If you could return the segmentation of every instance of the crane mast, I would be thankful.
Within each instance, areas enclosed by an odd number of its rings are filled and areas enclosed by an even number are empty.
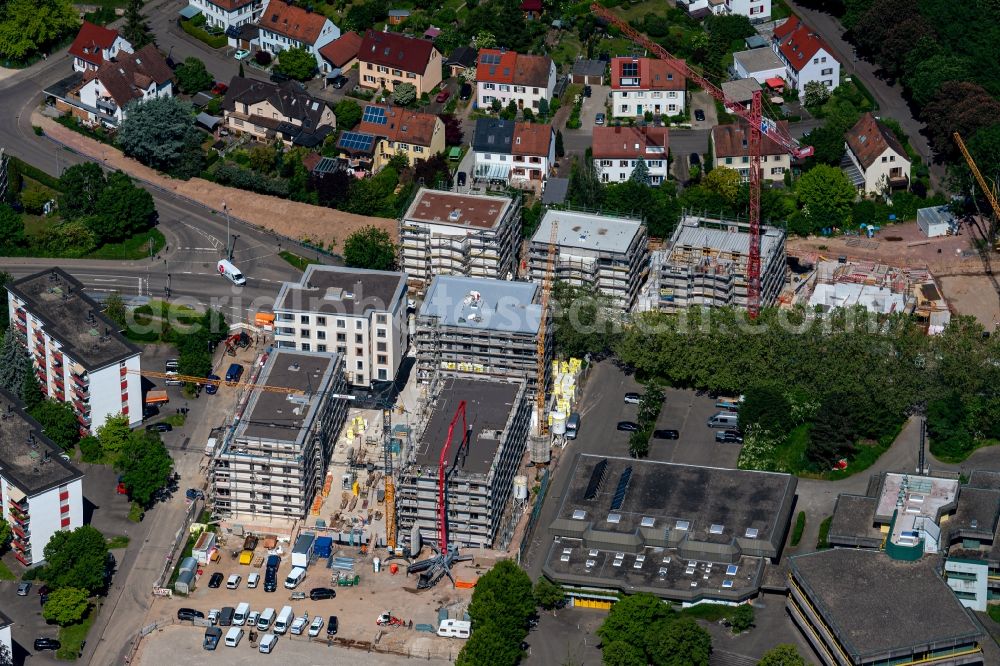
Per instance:
[[[536,398],[536,413],[538,425],[538,434],[543,435],[547,434],[548,428],[544,412],[546,384],[545,380],[546,366],[545,354],[546,340],[546,321],[554,271],[555,256],[557,251],[557,244],[558,222],[553,220],[550,234],[545,271],[543,278],[541,301],[541,314],[540,327],[536,349],[536,371],[537,375]]]
[[[989,242],[991,243],[995,241],[997,223],[1000,222],[1000,206],[994,193],[992,188],[990,188],[982,175],[959,133],[955,132],[953,137],[969,167],[988,201],[990,204],[994,214],[993,221],[990,225]]]

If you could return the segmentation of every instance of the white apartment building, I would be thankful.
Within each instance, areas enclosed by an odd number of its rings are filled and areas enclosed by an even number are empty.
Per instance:
[[[757,23],[769,21],[771,17],[771,0],[725,0],[725,13],[746,16],[750,19],[751,23]]]
[[[406,273],[314,265],[308,267],[299,282],[287,282],[282,285],[274,306],[275,320],[275,339],[277,348],[340,355],[344,365],[343,371],[348,383],[357,386],[370,386],[374,383],[394,380],[408,348],[407,327]]]
[[[255,390],[248,396],[241,414],[230,430],[209,470],[215,507],[220,513],[263,518],[305,519],[318,492],[322,491],[330,458],[347,416],[348,401],[341,397],[348,390],[343,371],[343,359],[340,355],[279,349],[271,353],[257,376],[249,379],[257,384],[299,389],[301,394]]]
[[[110,416],[125,414],[133,427],[141,424],[143,399],[140,371],[140,349],[123,336],[115,323],[102,313],[99,304],[83,293],[83,284],[61,269],[53,268],[7,284],[10,321],[29,351],[39,383],[48,397],[70,403],[76,413],[83,434],[95,434]]]
[[[786,65],[786,81],[798,91],[800,99],[804,97],[806,84],[813,81],[818,81],[832,91],[839,85],[840,65],[827,44],[813,30],[793,15],[773,30],[772,49]]]
[[[495,118],[478,118],[476,122],[472,146],[474,157],[473,179],[484,181],[502,181],[514,187],[525,187],[536,186],[546,180],[555,160],[555,132],[551,125],[512,121]]]
[[[655,115],[672,116],[683,113],[686,107],[686,77],[665,61],[651,58],[616,57],[611,60],[611,76],[612,118],[624,118],[642,116],[648,112]]]
[[[515,52],[498,49],[484,49],[479,52],[476,71],[476,109],[488,110],[496,99],[505,108],[513,100],[519,109],[526,108],[537,110],[542,99],[552,100],[557,72],[555,64],[548,56],[519,54]]]
[[[133,53],[133,46],[116,31],[84,20],[74,41],[69,48],[69,54],[73,56],[73,70],[80,72],[95,71],[105,62],[116,58],[119,52]]]
[[[668,128],[647,126],[642,127],[614,126],[616,127],[594,127],[592,139],[592,153],[595,170],[600,176],[602,182],[610,183],[623,182],[629,179],[639,160],[644,160],[649,173],[649,184],[656,186],[668,179]]]
[[[400,222],[400,264],[415,289],[422,292],[437,275],[461,275],[480,278],[511,279],[516,274],[521,235],[521,200],[502,196],[463,194],[420,188]]]
[[[0,658],[10,660],[1,663],[13,663],[13,645],[11,633],[11,628],[13,621],[0,610]]]
[[[331,71],[331,66],[319,53],[320,49],[340,37],[341,30],[321,13],[307,10],[279,0],[270,0],[262,13],[258,22],[260,30],[259,38],[261,48],[280,58],[280,53],[285,50],[295,48],[303,48],[316,58],[318,72],[326,74]]]
[[[639,220],[572,211],[549,209],[545,214],[530,242],[528,266],[531,279],[539,284],[543,281],[547,265],[553,225],[557,225],[556,239],[557,253],[554,264],[554,278],[595,292],[605,297],[609,309],[619,312],[627,312],[631,310],[646,279],[649,267],[646,226]]]
[[[711,153],[714,166],[738,170],[743,181],[748,183],[750,175],[750,166],[749,135],[744,124],[740,123],[713,127],[711,135]],[[783,181],[785,173],[790,169],[791,161],[790,154],[767,136],[761,135],[761,161],[762,179],[776,182]],[[787,121],[778,121],[787,135]]]
[[[227,32],[232,27],[237,28],[244,25],[257,22],[268,5],[268,0],[189,0],[189,5],[198,9],[205,18],[207,26],[219,28]]]
[[[10,524],[13,532],[11,547],[14,557],[25,566],[33,566],[44,560],[43,549],[57,531],[75,529],[83,524],[83,496],[82,485],[83,473],[61,457],[62,450],[45,436],[40,425],[25,412],[23,403],[0,389],[0,516]]]
[[[765,48],[756,48],[733,53],[733,71],[737,79],[745,79],[752,78],[756,80],[758,84],[763,85],[768,81],[777,78],[784,80],[786,73],[785,63],[773,50]]]

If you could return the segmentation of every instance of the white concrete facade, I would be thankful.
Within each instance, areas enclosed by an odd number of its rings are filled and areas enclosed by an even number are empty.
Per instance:
[[[680,91],[625,90],[612,90],[612,118],[624,118],[642,116],[648,111],[656,115],[677,115],[683,113],[686,107],[686,91]]]
[[[33,496],[27,496],[18,505],[23,506],[27,502],[27,516],[30,520],[30,533],[26,529],[24,534],[30,534],[24,551],[20,551],[15,543],[15,557],[30,566],[44,561],[43,550],[56,532],[75,529],[83,525],[83,502],[82,479],[78,478],[66,484],[45,491]],[[17,528],[14,532],[15,542],[19,542],[20,520],[12,514],[17,510],[10,506],[10,502],[5,502],[3,509],[3,518]],[[0,469],[0,481],[3,485],[4,498],[13,497],[17,494],[7,495],[14,488]],[[0,468],[4,465],[0,460]]]
[[[224,31],[233,26],[240,26],[258,21],[268,5],[268,0],[253,0],[243,3],[237,1],[229,2],[222,0],[215,2],[211,0],[189,0],[189,4],[200,9],[202,14],[206,18],[206,26],[218,27]]]
[[[766,22],[770,20],[771,12],[771,0],[726,0],[726,13],[747,16],[752,23]]]
[[[865,194],[877,195],[887,191],[891,182],[904,178],[909,178],[911,164],[907,156],[902,154],[887,145],[884,150],[866,170],[849,145],[845,143],[846,154],[854,166],[860,171],[864,178],[863,190]]]
[[[515,102],[519,108],[529,108],[537,111],[541,99],[545,99],[551,102],[557,76],[555,63],[550,63],[548,81],[545,87],[540,87],[477,81],[477,109],[489,109],[494,99],[499,100],[502,107],[506,107],[511,101]]]
[[[963,606],[985,613],[988,609],[989,593],[988,585],[990,572],[988,564],[985,560],[981,561],[959,558],[946,558],[944,566],[944,572],[947,584],[952,589]]]
[[[115,40],[110,48],[102,50],[101,54],[104,61],[114,59],[120,52],[133,53],[133,49],[131,44],[121,36],[119,35]],[[73,69],[80,72],[93,71],[98,70],[97,66],[78,57],[74,57],[73,65]]]
[[[113,119],[115,125],[125,118],[124,108],[119,106],[99,78],[93,78],[80,89],[79,94],[81,103],[92,108],[96,108]],[[158,85],[155,81],[151,82],[147,88],[141,90],[141,101],[145,101],[158,98],[172,96],[172,82],[168,81],[162,85]]]
[[[294,48],[303,48],[316,58],[318,70],[325,75],[331,72],[331,66],[319,53],[320,49],[341,36],[341,30],[327,18],[315,43],[310,44],[302,42],[260,26],[260,48],[269,52],[278,57],[282,51]]]

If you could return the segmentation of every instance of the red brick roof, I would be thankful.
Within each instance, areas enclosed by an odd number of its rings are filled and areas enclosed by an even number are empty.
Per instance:
[[[146,90],[154,82],[161,85],[172,79],[173,75],[164,58],[154,45],[150,44],[133,54],[121,52],[115,61],[106,61],[95,71],[84,76],[87,80],[97,78],[119,107],[124,107],[130,100],[142,98],[142,90]]]
[[[597,127],[593,128],[592,145],[592,154],[595,159],[622,159],[627,158],[636,159],[640,157],[647,158],[658,156],[659,159],[666,159],[668,143],[668,129],[664,127]],[[646,150],[653,147],[662,149],[662,153]]]
[[[255,0],[207,0],[212,4],[219,7],[225,11],[230,12],[250,4]]]
[[[484,49],[479,52],[477,63],[476,78],[477,82],[501,83],[543,88],[547,87],[552,64],[552,60],[548,56],[519,54],[515,52],[496,49]]]
[[[407,37],[396,33],[367,30],[361,43],[358,56],[360,61],[392,68],[421,75],[425,72],[434,50],[433,44],[429,41],[421,39]]]
[[[320,55],[335,67],[341,67],[358,56],[362,41],[361,36],[355,32],[351,31],[340,35],[342,36],[319,49]]]
[[[907,153],[891,129],[881,123],[870,113],[865,113],[859,120],[845,135],[846,143],[866,171],[884,153],[887,148],[891,149],[904,158],[908,158]]]
[[[258,24],[261,28],[285,36],[302,43],[312,45],[317,41],[327,20],[323,14],[306,10],[286,3],[281,0],[270,0]]]
[[[716,157],[736,157],[749,156],[749,134],[744,123],[715,126],[712,130],[712,138]],[[764,134],[761,139],[761,155],[773,156],[784,155],[788,152]],[[788,132],[788,121],[778,121],[778,125],[783,129],[786,135]]]
[[[520,6],[521,10],[526,12],[531,11],[537,12],[541,12],[543,8],[542,0],[523,0]]]
[[[401,142],[425,146],[430,146],[437,124],[441,122],[437,116],[432,114],[414,111],[399,107],[384,107],[377,105],[366,105],[366,109],[372,107],[384,108],[387,119],[387,123],[383,124],[362,121],[353,131],[384,137],[392,141]],[[444,131],[442,122],[440,131]]]
[[[92,23],[88,21],[84,21],[77,36],[69,49],[70,54],[96,66],[100,66],[103,61],[102,51],[111,47],[120,35],[116,30],[106,28]]]
[[[515,125],[511,149],[511,154],[544,157],[549,155],[549,149],[554,138],[551,124],[539,124],[520,122]]]
[[[645,58],[616,57],[611,60],[612,90],[672,90],[681,91],[685,89],[686,79],[684,75],[665,61],[657,59]],[[622,85],[623,67],[627,63],[638,63],[637,71],[640,85]]]
[[[773,38],[778,44],[778,48],[791,67],[799,71],[808,63],[822,47],[832,58],[832,52],[828,45],[810,28],[797,17],[793,16],[774,29]]]

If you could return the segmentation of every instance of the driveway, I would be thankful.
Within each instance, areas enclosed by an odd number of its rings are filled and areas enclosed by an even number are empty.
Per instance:
[[[610,86],[600,85],[602,86],[592,86],[592,95],[588,98],[584,96],[580,114],[581,127],[577,129],[566,129],[564,124],[560,123],[563,133],[565,153],[567,158],[573,155],[583,156],[585,152],[592,144],[592,135],[597,113],[604,113],[606,126],[611,120],[607,107],[608,97],[610,90]],[[571,110],[573,102],[572,98],[567,98],[566,108]]]
[[[690,104],[690,114],[692,129],[710,129],[718,124],[718,116],[714,98],[708,93],[702,90],[692,93]],[[705,121],[700,121],[694,119],[694,112],[699,109],[705,113]]]

